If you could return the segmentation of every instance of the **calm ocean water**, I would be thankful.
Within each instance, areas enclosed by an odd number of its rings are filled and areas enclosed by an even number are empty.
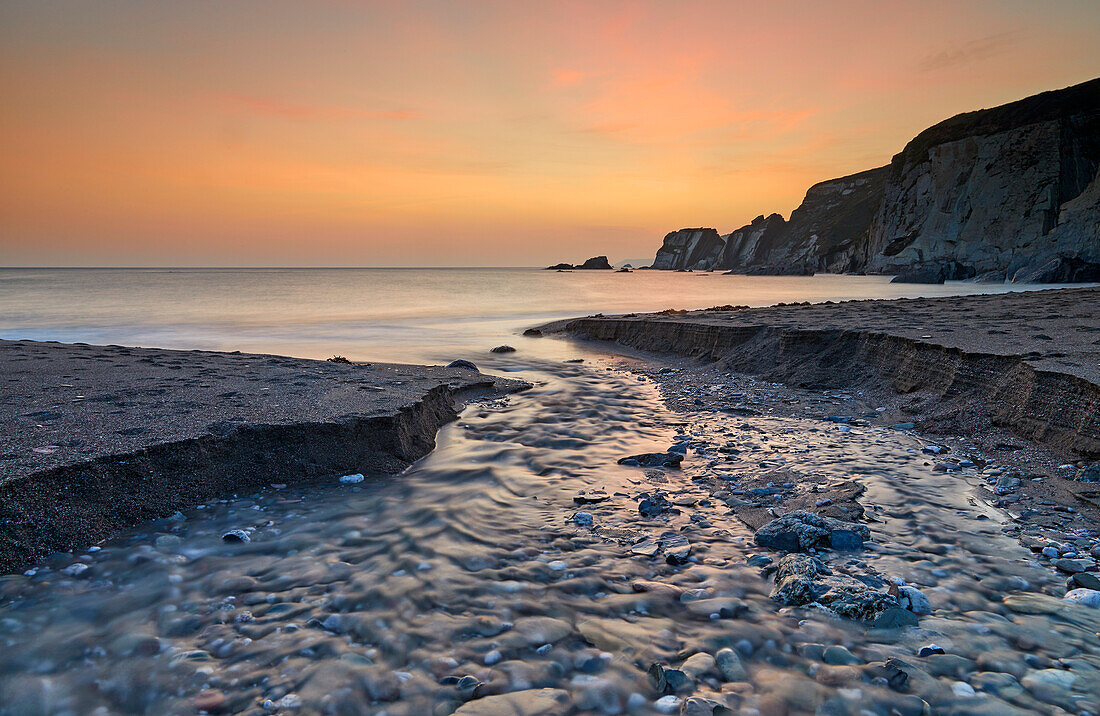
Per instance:
[[[437,362],[506,342],[519,346],[535,341],[516,335],[528,326],[553,319],[589,314],[707,307],[723,304],[764,306],[780,302],[975,294],[1051,287],[953,283],[937,286],[890,284],[888,278],[872,276],[758,277],[647,271],[624,274],[608,272],[561,273],[534,269],[454,269],[0,269],[0,338],[102,343],[190,349],[237,350],[319,358],[339,354],[358,360]],[[550,359],[572,351],[558,341],[540,341],[539,353]]]

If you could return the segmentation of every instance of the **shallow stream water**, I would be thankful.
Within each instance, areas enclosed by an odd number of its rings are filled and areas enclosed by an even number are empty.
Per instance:
[[[671,413],[653,383],[605,359],[576,364],[510,357],[485,366],[535,384],[525,393],[471,406],[439,435],[437,450],[400,476],[272,488],[209,504],[151,523],[85,552],[58,556],[28,574],[0,580],[0,714],[254,713],[417,714],[723,713],[766,714],[1015,713],[1098,713],[1100,611],[1060,602],[1061,580],[1002,530],[1002,515],[975,500],[967,475],[931,473],[910,434],[797,419]],[[766,552],[706,485],[718,479],[728,485],[778,470],[833,480],[858,478],[869,488],[862,501],[872,519],[872,541],[863,552],[820,555],[837,570],[870,570],[915,586],[927,595],[936,611],[911,629],[874,629],[818,611],[779,608],[769,596],[773,582],[745,560]],[[675,667],[695,652],[713,653],[731,648],[744,673],[700,673],[692,689],[660,699],[646,672],[653,661]],[[616,464],[626,454],[665,450],[677,440],[690,445],[682,470],[650,471]],[[682,565],[633,553],[636,544],[671,532],[689,540],[691,557]],[[638,496],[659,489],[678,507],[678,513],[648,518],[638,514]],[[904,689],[893,688],[874,668],[891,657],[902,660],[909,679]],[[677,593],[634,591],[637,579],[672,585]],[[603,491],[609,500],[577,508],[574,497]],[[226,543],[220,537],[230,529],[244,530],[251,541]],[[920,658],[918,650],[933,643],[947,653]],[[592,527],[571,520],[579,509],[593,516]],[[499,694],[521,693],[506,704]]]

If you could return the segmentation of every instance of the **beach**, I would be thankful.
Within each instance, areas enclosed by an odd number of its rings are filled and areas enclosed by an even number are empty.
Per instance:
[[[978,297],[846,302],[732,310],[732,306],[700,311],[591,317],[541,326],[538,331],[613,343],[659,356],[669,366],[648,371],[663,387],[670,404],[685,410],[711,409],[804,416],[844,424],[868,424],[914,431],[943,453],[929,453],[938,470],[957,472],[959,460],[980,460],[983,465],[996,463],[989,500],[1019,516],[1024,523],[1052,527],[1095,526],[1100,518],[1100,489],[1075,479],[1100,453],[1100,289],[1083,288]]]
[[[294,483],[346,473],[397,473],[433,449],[435,432],[469,400],[521,389],[522,383],[489,377],[470,369],[302,360],[277,356],[0,340],[0,362],[6,385],[0,396],[0,455],[4,461],[0,486],[0,571],[11,572],[50,552],[88,546],[120,530],[218,496],[257,489],[274,483]]]
[[[519,323],[507,334],[477,333],[448,353],[481,369],[333,362],[261,355],[12,341],[0,343],[8,373],[3,455],[21,471],[0,488],[49,530],[18,533],[26,559],[0,582],[0,690],[17,695],[0,713],[92,708],[157,713],[383,712],[387,714],[734,713],[892,712],[1083,713],[1100,707],[1096,608],[1072,596],[1096,589],[1100,537],[1087,483],[1072,479],[1095,461],[1095,288],[979,297],[893,300],[588,317],[540,327]]]

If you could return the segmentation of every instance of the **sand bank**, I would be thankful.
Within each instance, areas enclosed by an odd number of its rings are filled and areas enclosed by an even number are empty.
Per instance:
[[[550,324],[538,330],[586,340],[608,341],[643,352],[677,369],[673,374],[656,374],[672,406],[681,409],[763,410],[762,404],[749,404],[745,381],[732,376],[750,376],[765,386],[775,382],[797,393],[769,403],[766,412],[829,419],[852,419],[873,425],[910,427],[930,441],[964,440],[954,449],[1009,465],[1022,479],[993,498],[1030,520],[1062,519],[1051,511],[1069,509],[1095,525],[1100,493],[1095,484],[1073,481],[1078,468],[1100,459],[1100,288],[1080,288],[981,296],[790,305],[756,309],[713,310],[587,317]],[[822,400],[825,392],[846,391],[845,400]]]
[[[385,364],[347,364],[263,355],[0,340],[0,573],[16,569],[47,553],[94,542],[140,522],[219,495],[349,473],[395,473],[432,450],[437,428],[456,417],[459,404],[478,396],[520,390],[523,384],[464,369]]]

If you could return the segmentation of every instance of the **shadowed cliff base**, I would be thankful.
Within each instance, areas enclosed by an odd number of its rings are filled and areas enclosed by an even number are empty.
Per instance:
[[[456,406],[467,400],[524,389],[525,383],[486,376],[473,369],[305,360],[280,356],[11,341],[0,341],[4,381],[0,404],[0,574],[15,570],[46,554],[92,543],[133,525],[224,494],[252,491],[276,482],[290,484],[351,473],[397,473],[432,450],[437,429],[457,417]]]

